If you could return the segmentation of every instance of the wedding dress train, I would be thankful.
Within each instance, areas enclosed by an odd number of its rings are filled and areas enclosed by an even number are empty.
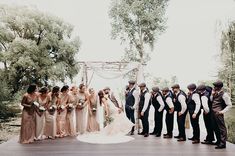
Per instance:
[[[114,106],[114,104],[108,98],[108,105],[110,113],[111,123],[109,124],[98,132],[87,133],[83,135],[80,135],[76,138],[80,141],[89,143],[100,144],[106,144],[119,143],[128,142],[135,139],[133,137],[127,136],[126,135],[131,129],[133,125],[133,123],[128,120],[123,112],[119,113],[118,110],[118,108]]]

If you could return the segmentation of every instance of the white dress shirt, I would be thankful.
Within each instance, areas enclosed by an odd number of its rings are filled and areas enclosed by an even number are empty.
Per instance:
[[[186,98],[186,97],[181,94],[178,96],[178,101],[180,102],[181,106],[181,112],[180,110],[181,114],[184,114],[187,109]],[[180,92],[179,92],[175,95],[177,96]]]
[[[144,97],[145,97],[144,105],[142,110],[143,114],[147,109],[149,105],[149,103],[151,96],[149,92],[146,92]],[[143,92],[144,92],[147,90],[145,89]]]
[[[208,104],[209,101],[207,96],[202,96],[201,99],[202,104],[203,108],[203,110],[207,113],[209,113],[210,112]]]
[[[225,113],[231,109],[232,107],[231,97],[228,95],[229,94],[225,92],[222,97],[224,101],[227,106],[220,112]]]
[[[155,97],[159,104],[160,104],[160,108],[159,106],[158,112],[160,112],[164,109],[165,105],[163,100],[161,96],[159,95],[158,95]],[[155,95],[154,94],[154,96],[155,96]]]
[[[175,107],[174,106],[174,105],[171,97],[167,97],[166,100],[166,102],[170,109]],[[169,94],[171,93],[167,93],[165,97]]]
[[[200,112],[201,106],[200,97],[198,93],[194,93],[192,96],[192,100],[195,102],[196,106],[194,112],[194,114],[198,114],[199,110]]]

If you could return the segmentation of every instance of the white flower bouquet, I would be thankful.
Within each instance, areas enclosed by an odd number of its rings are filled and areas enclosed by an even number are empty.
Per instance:
[[[73,104],[71,102],[67,107],[68,112],[71,112],[74,108]]]

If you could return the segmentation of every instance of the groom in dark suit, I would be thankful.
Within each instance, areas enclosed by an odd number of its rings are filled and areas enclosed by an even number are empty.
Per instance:
[[[135,88],[135,81],[130,80],[129,83],[128,87],[129,89],[126,94],[126,97],[125,110],[127,118],[134,124],[135,124],[135,110],[138,103],[138,95],[139,97],[137,90]],[[134,133],[134,130],[135,126],[134,125],[129,133],[131,135],[135,134]]]

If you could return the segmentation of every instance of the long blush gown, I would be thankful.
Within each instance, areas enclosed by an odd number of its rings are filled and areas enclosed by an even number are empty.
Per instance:
[[[45,112],[41,112],[41,113],[37,111],[36,111],[35,115],[36,113],[36,136],[35,136],[37,140],[42,140],[43,138],[45,123]],[[42,100],[39,95],[38,99],[38,103],[41,104],[39,105],[45,108],[46,105],[48,101],[48,97],[46,97],[46,98]]]
[[[32,102],[36,101],[37,97],[33,98],[32,98],[27,94],[23,96],[26,99],[24,103],[25,104],[29,106],[31,105],[31,107],[28,107],[24,106],[22,114],[21,126],[19,142],[25,144],[34,142],[36,128],[35,117],[35,109],[33,105],[32,107]]]
[[[66,131],[67,135],[71,136],[75,136],[76,135],[75,124],[75,109],[73,108],[74,109],[67,109],[66,122]],[[74,108],[75,106],[77,102],[77,96],[71,93],[70,96],[69,104],[73,106]]]
[[[55,96],[51,97],[51,95],[49,96],[50,100],[48,105],[47,108],[47,109],[45,113],[45,124],[44,135],[49,138],[54,139],[56,135],[56,124],[57,110],[55,109],[56,110],[52,113],[49,112],[49,108],[53,106],[56,106],[56,104],[58,100],[59,99]]]
[[[85,133],[87,125],[87,118],[88,108],[86,103],[87,103],[86,101],[84,105],[86,105],[82,108],[76,108],[76,130],[77,134],[81,134]],[[78,93],[78,100],[80,100],[85,101],[86,99],[86,95],[84,94]]]
[[[66,119],[67,111],[66,107],[68,102],[69,95],[68,94],[64,95],[62,93],[60,97],[61,103],[57,106],[64,106],[64,109],[61,111],[57,111],[57,135],[58,137],[62,137],[67,136],[66,131]]]
[[[89,132],[93,132],[98,131],[100,130],[99,125],[97,121],[97,107],[98,103],[97,101],[98,101],[96,96],[94,97],[89,97],[88,108],[88,115],[87,130]],[[91,110],[94,108],[96,109],[96,111]]]

